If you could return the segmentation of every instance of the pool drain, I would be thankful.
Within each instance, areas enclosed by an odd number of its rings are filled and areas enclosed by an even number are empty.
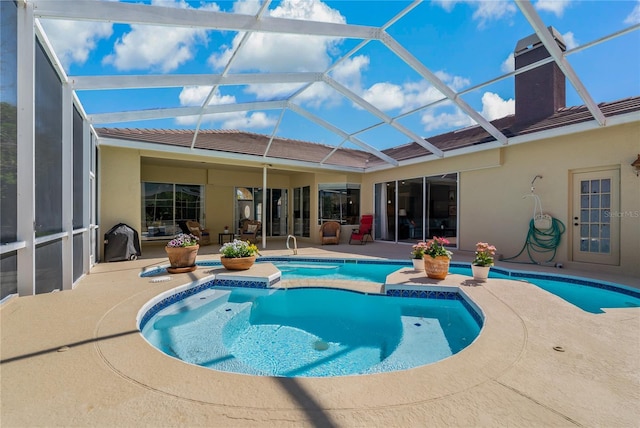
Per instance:
[[[313,347],[315,350],[320,351],[324,351],[328,349],[329,348],[329,344],[327,342],[320,340],[318,340],[314,342]]]
[[[168,276],[162,276],[154,278],[153,278],[149,281],[152,283],[157,283],[170,281],[172,278]]]

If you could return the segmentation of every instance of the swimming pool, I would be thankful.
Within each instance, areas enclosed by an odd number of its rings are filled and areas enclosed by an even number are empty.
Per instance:
[[[269,289],[210,287],[164,306],[156,304],[146,312],[155,312],[142,320],[141,333],[151,344],[165,353],[186,362],[218,370],[245,374],[290,377],[321,377],[368,374],[407,369],[435,362],[455,354],[473,342],[480,332],[481,317],[460,294],[451,292],[447,299],[392,297],[324,288]]]
[[[604,313],[603,309],[609,308],[640,307],[640,290],[636,290],[617,284],[577,277],[557,274],[554,275],[492,267],[489,277],[529,282],[549,292],[590,313]],[[410,266],[407,262],[400,261],[342,260],[304,262],[298,261],[285,261],[277,259],[271,262],[282,272],[282,279],[298,279],[307,278],[349,280],[360,280],[384,283],[389,274],[401,268]],[[470,264],[451,263],[449,273],[472,276]]]

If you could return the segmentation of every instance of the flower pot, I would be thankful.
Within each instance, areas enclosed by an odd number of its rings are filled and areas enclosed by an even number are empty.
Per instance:
[[[419,271],[423,271],[425,270],[424,261],[423,259],[417,259],[413,258],[412,261],[414,269],[414,270]]]
[[[481,266],[473,265],[471,266],[472,270],[473,279],[479,282],[486,282],[487,279],[489,274],[490,268],[492,266]]]
[[[446,256],[437,256],[434,258],[425,254],[424,261],[424,267],[427,277],[434,279],[444,279],[448,273],[450,261],[450,258]]]
[[[228,270],[246,270],[252,267],[256,259],[256,255],[249,257],[241,257],[235,258],[221,257],[221,262],[224,267]]]
[[[182,273],[194,271],[197,268],[196,263],[196,258],[199,247],[199,245],[193,245],[195,246],[179,247],[164,247],[171,265],[167,270],[170,273]]]

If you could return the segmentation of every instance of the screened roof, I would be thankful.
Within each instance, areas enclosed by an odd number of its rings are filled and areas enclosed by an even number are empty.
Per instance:
[[[88,119],[106,141],[124,141],[169,150],[205,150],[279,161],[290,161],[356,169],[396,166],[410,159],[438,159],[484,142],[488,148],[505,145],[522,135],[497,120],[514,114],[514,76],[513,53],[519,40],[534,34],[552,56],[527,68],[532,69],[554,60],[567,78],[566,109],[559,113],[560,119],[539,128],[564,126],[568,117],[599,126],[609,126],[611,114],[638,114],[638,101],[633,97],[630,110],[610,102],[640,95],[640,2],[457,1],[346,1],[214,2],[159,0],[144,2],[46,0],[23,2],[33,9],[38,31],[63,79],[68,80]],[[548,28],[559,31],[568,49],[562,53]],[[477,134],[478,140],[454,139],[460,131]],[[227,136],[243,134],[241,141]],[[297,157],[289,155],[293,149],[301,152]],[[304,142],[322,145],[311,149]]]

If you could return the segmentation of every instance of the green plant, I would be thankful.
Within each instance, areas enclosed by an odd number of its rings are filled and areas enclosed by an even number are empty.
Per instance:
[[[481,266],[494,266],[494,258],[496,250],[495,246],[489,245],[488,243],[478,242],[476,245],[475,257],[473,261],[472,260],[472,265]]]
[[[191,234],[180,233],[170,241],[167,245],[167,247],[176,248],[184,247],[188,247],[198,245],[198,237]]]
[[[233,258],[250,257],[259,254],[257,246],[253,244],[248,241],[244,241],[236,239],[234,241],[226,243],[221,247],[220,252],[223,257],[229,258]]]
[[[440,237],[434,236],[433,239],[426,242],[426,248],[424,254],[435,258],[439,256],[447,256],[450,260],[452,256],[452,252],[446,249],[445,246],[450,243],[447,239]]]

